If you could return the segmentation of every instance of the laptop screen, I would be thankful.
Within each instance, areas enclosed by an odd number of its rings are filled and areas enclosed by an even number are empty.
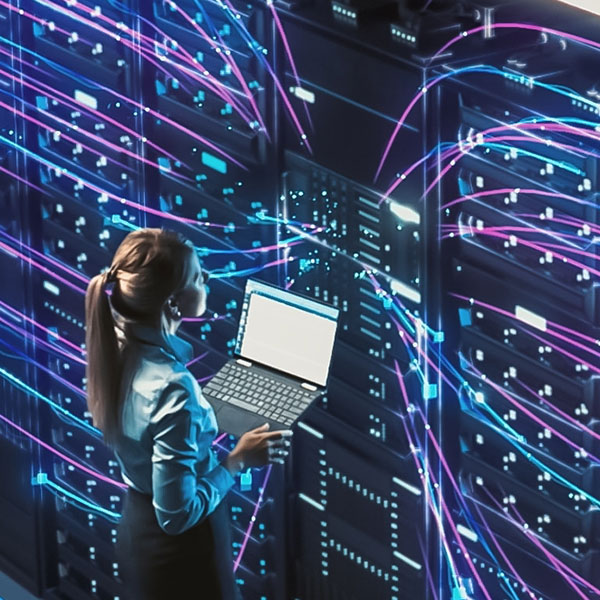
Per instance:
[[[298,377],[305,381],[324,386],[327,379],[333,347],[339,310],[330,306],[255,280],[248,280],[246,285],[235,352],[242,357]]]

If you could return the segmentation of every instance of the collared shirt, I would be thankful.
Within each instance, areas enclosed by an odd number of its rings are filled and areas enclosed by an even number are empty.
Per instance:
[[[115,445],[115,455],[120,466],[124,483],[142,493],[152,495],[157,522],[167,534],[179,534],[198,523],[215,509],[235,482],[227,468],[220,464],[212,445],[218,431],[214,410],[204,398],[199,385],[185,365],[191,358],[193,347],[176,335],[169,334],[135,322],[117,319],[116,330],[120,341],[123,372],[121,387],[122,411],[122,426]]]

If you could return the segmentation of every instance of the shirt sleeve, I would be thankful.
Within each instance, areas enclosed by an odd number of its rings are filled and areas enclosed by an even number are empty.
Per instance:
[[[202,427],[204,410],[194,396],[193,388],[181,382],[170,382],[162,394],[157,409],[152,418],[152,435],[153,441],[152,464],[152,482],[153,504],[158,523],[162,530],[171,535],[182,533],[210,514],[215,509],[234,483],[234,479],[226,468],[220,464],[200,478],[197,477],[196,464],[212,451],[209,440],[205,447],[199,447],[198,427]]]

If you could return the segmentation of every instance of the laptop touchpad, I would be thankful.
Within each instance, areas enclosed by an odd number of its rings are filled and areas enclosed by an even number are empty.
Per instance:
[[[239,436],[248,431],[264,424],[268,420],[263,417],[250,413],[238,408],[223,404],[217,412],[217,422],[221,430],[234,435]]]

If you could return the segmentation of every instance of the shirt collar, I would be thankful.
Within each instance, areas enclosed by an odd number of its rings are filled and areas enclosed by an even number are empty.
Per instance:
[[[119,313],[112,307],[113,314],[117,331],[117,336],[121,343],[125,343],[128,340],[134,340],[140,343],[156,346],[161,348],[176,358],[176,359],[185,364],[191,360],[193,356],[193,346],[188,342],[176,335],[168,332],[163,328],[159,329],[125,317]]]

